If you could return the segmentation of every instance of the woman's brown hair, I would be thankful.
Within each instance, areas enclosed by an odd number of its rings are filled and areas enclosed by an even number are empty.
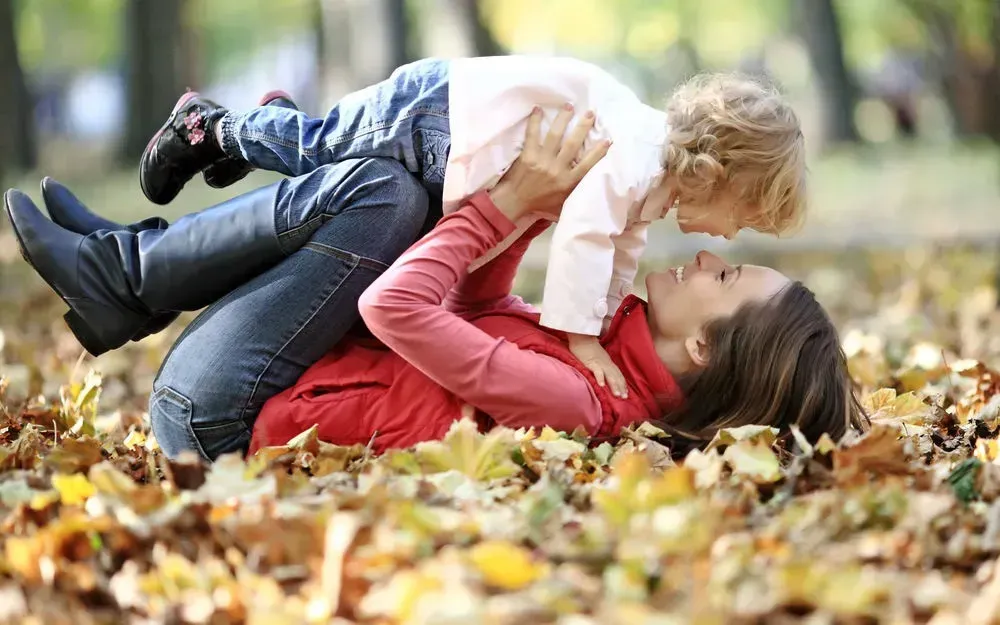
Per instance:
[[[824,432],[837,441],[851,428],[863,431],[868,428],[868,419],[856,396],[836,328],[811,291],[800,282],[793,282],[767,301],[742,305],[733,315],[710,322],[705,329],[710,361],[706,368],[678,379],[686,398],[684,407],[663,417],[664,429],[689,446],[709,441],[719,429],[755,424],[777,427],[784,435],[794,423],[810,441],[816,441]]]

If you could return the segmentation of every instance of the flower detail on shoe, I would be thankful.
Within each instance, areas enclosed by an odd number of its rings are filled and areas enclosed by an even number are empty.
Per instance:
[[[185,116],[184,121],[185,126],[189,130],[200,127],[202,120],[202,116],[200,112],[196,111],[191,111]]]
[[[184,124],[188,131],[187,139],[190,145],[197,145],[203,141],[205,137],[203,126],[204,117],[200,111],[192,111],[184,117]]]

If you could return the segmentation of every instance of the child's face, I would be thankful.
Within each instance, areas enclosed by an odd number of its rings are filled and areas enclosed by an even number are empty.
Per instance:
[[[721,236],[727,239],[732,239],[741,227],[741,217],[746,209],[735,193],[728,190],[715,192],[709,201],[696,203],[680,200],[677,210],[677,219],[681,230],[685,233],[704,233],[713,236]]]

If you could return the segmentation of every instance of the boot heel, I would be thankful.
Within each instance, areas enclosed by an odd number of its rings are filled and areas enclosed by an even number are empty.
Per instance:
[[[82,346],[92,355],[96,357],[108,351],[109,347],[94,333],[83,317],[72,309],[64,315],[64,319],[68,326]]]

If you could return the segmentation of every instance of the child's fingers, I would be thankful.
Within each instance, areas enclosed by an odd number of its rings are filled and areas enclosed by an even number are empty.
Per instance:
[[[603,368],[599,365],[593,364],[588,367],[592,372],[595,376],[597,383],[601,387],[605,387],[605,376]]]
[[[611,140],[604,140],[591,148],[583,157],[577,165],[573,168],[572,172],[575,182],[579,182],[607,153],[611,145]]]
[[[566,131],[573,116],[573,108],[571,104],[567,103],[559,112],[549,129],[543,144],[543,155],[554,157],[558,155]]]
[[[541,122],[543,115],[541,108],[535,107],[530,115],[528,119],[524,145],[522,152],[530,156],[536,156],[541,143],[540,137],[541,133]]]
[[[608,377],[611,388],[614,395],[621,398],[627,398],[628,394],[627,385],[623,375],[615,366],[615,371]]]
[[[559,166],[569,167],[580,154],[589,133],[594,128],[595,118],[593,111],[587,111],[574,128],[567,139],[562,145],[558,158]]]

